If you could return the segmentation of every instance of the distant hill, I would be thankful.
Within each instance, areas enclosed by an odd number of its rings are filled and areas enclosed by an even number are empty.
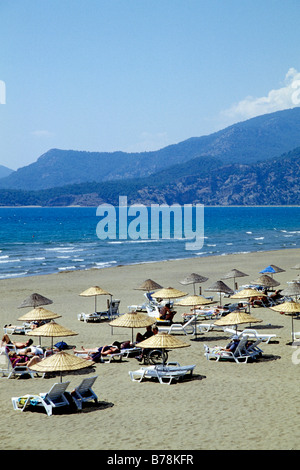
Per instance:
[[[148,205],[155,203],[161,204],[165,203],[170,205],[174,203],[184,204],[199,203],[210,205],[300,205],[300,146],[294,150],[272,159],[251,164],[221,164],[219,159],[212,157],[199,157],[183,164],[175,165],[164,172],[160,172],[145,178],[109,181],[100,183],[84,183],[45,190],[33,191],[9,190],[0,189],[0,205],[17,205],[66,206],[72,205],[96,206],[102,203],[118,204],[120,195],[128,196],[128,204],[141,203]]]
[[[235,124],[208,136],[194,137],[154,152],[133,153],[115,152],[111,153],[53,149],[40,156],[35,163],[19,169],[8,176],[0,180],[0,188],[25,190],[33,187],[37,190],[82,183],[121,180],[132,178],[150,177],[151,174],[157,173],[177,164],[181,165],[198,157],[216,158],[222,164],[249,164],[279,156],[283,153],[300,146],[300,107],[268,114]],[[192,163],[189,163],[190,170],[193,175]]]
[[[14,170],[12,170],[6,167],[7,166],[0,165],[0,178],[4,178],[8,176],[13,173],[14,173]]]

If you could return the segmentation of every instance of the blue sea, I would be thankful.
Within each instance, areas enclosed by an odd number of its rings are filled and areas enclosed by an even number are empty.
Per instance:
[[[125,240],[100,240],[95,232],[99,219],[96,214],[96,208],[70,207],[68,208],[0,208],[0,279],[46,274],[74,270],[83,270],[92,268],[101,269],[106,267],[156,261],[231,254],[296,248],[300,248],[300,207],[204,207],[204,245],[200,250],[190,251],[185,250],[186,239],[154,240],[150,239],[136,240],[129,239]]]

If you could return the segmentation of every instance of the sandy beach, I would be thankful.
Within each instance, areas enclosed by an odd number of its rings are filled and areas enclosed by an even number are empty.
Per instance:
[[[180,335],[181,339],[190,343],[190,347],[171,351],[168,358],[183,365],[196,364],[194,378],[168,386],[150,381],[135,383],[130,380],[128,371],[138,369],[138,361],[132,358],[105,364],[96,364],[93,373],[99,375],[93,387],[99,399],[99,404],[87,406],[83,411],[70,414],[58,413],[50,417],[43,413],[13,411],[11,397],[29,393],[47,392],[59,378],[11,379],[2,378],[0,382],[1,449],[46,450],[50,449],[79,450],[190,450],[257,449],[277,450],[300,449],[299,404],[299,379],[300,365],[291,359],[297,348],[291,345],[291,317],[277,313],[267,308],[253,308],[251,314],[264,321],[256,326],[260,331],[277,334],[275,340],[262,346],[265,355],[258,362],[243,364],[207,361],[204,355],[204,344],[226,346],[229,336],[223,332],[212,331],[202,335],[195,341],[193,336]],[[228,271],[235,268],[247,273],[248,277],[237,279],[239,285],[250,283],[259,277],[259,271],[272,263],[287,271],[274,275],[284,289],[286,282],[295,278],[299,272],[290,268],[300,261],[300,249],[253,253],[160,262],[85,271],[78,271],[49,275],[1,280],[1,329],[6,323],[19,324],[17,318],[30,309],[18,309],[19,304],[31,293],[37,292],[53,300],[50,310],[63,316],[56,322],[77,332],[77,336],[62,338],[70,345],[94,347],[110,343],[115,340],[124,341],[131,338],[131,330],[115,327],[112,334],[108,322],[86,323],[77,320],[77,313],[94,311],[94,298],[82,298],[79,293],[91,286],[97,285],[111,292],[115,299],[120,299],[120,313],[127,313],[127,305],[143,303],[143,292],[135,289],[146,279],[151,278],[165,287],[171,286],[189,293],[193,293],[193,285],[183,286],[178,282],[193,271],[209,278],[202,286],[202,293],[207,294],[204,289],[221,278]],[[73,373],[63,379],[71,381],[69,389],[73,389],[86,375]],[[98,297],[98,309],[106,308],[106,297]],[[181,313],[187,310],[178,306],[175,320],[182,321]],[[300,331],[300,322],[295,319],[295,331]],[[50,338],[43,338],[42,345],[50,345]],[[12,335],[13,340],[24,339],[19,335]],[[225,281],[232,288],[233,279]],[[213,298],[218,301],[218,293]]]

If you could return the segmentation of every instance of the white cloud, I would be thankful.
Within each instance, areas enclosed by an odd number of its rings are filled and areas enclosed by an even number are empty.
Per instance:
[[[265,96],[257,98],[249,96],[221,113],[225,117],[230,118],[235,120],[240,119],[248,119],[257,116],[294,107],[300,105],[300,74],[295,68],[290,68],[285,76],[284,85],[282,88],[272,90]]]
[[[33,131],[32,130],[31,135],[38,137],[50,137],[54,135],[52,132],[45,130],[35,130],[37,131]]]

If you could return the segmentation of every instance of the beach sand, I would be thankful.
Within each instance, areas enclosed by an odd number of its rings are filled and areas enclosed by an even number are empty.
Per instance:
[[[99,405],[90,404],[83,411],[67,414],[59,412],[50,417],[43,413],[29,411],[22,413],[13,410],[11,397],[29,393],[47,392],[59,378],[9,379],[3,378],[0,382],[1,449],[44,450],[48,449],[83,450],[166,450],[281,449],[300,449],[299,404],[299,379],[300,365],[291,359],[298,349],[291,345],[291,317],[277,313],[267,308],[253,308],[251,314],[264,321],[255,327],[263,332],[274,333],[278,336],[268,344],[263,343],[264,358],[255,363],[239,364],[232,362],[206,361],[203,345],[227,345],[229,334],[214,331],[203,334],[195,341],[193,336],[179,335],[181,339],[189,343],[191,347],[174,350],[169,353],[169,360],[178,361],[181,365],[196,364],[193,379],[169,385],[163,385],[149,380],[139,383],[132,382],[127,371],[139,369],[135,358],[104,364],[96,364],[93,373],[99,375],[93,387],[99,399]],[[250,275],[237,280],[239,285],[247,284],[258,278],[260,271],[271,263],[287,270],[274,276],[283,289],[299,272],[290,268],[300,260],[300,249],[241,254],[161,262],[22,278],[1,281],[1,327],[8,323],[21,324],[16,319],[29,310],[16,308],[30,293],[37,292],[53,300],[48,309],[63,316],[56,322],[75,331],[79,335],[61,339],[71,345],[93,347],[131,339],[131,329],[114,328],[112,336],[108,322],[86,323],[76,320],[79,312],[93,312],[95,299],[82,297],[78,294],[91,286],[98,285],[112,293],[115,299],[120,299],[120,313],[127,313],[127,305],[144,303],[143,292],[134,289],[149,277],[165,287],[171,286],[193,294],[193,285],[183,286],[178,282],[193,271],[209,278],[202,286],[202,294],[212,295],[204,290],[234,267]],[[71,381],[70,391],[87,375],[74,373],[63,378]],[[98,309],[105,310],[106,297],[97,297]],[[182,321],[181,314],[187,310],[178,307],[175,320]],[[295,331],[300,331],[300,321],[294,319]],[[50,338],[42,338],[42,345],[50,345]],[[12,335],[13,340],[24,340],[24,336]],[[232,288],[233,279],[225,281]],[[213,299],[218,300],[220,295],[215,294]]]

